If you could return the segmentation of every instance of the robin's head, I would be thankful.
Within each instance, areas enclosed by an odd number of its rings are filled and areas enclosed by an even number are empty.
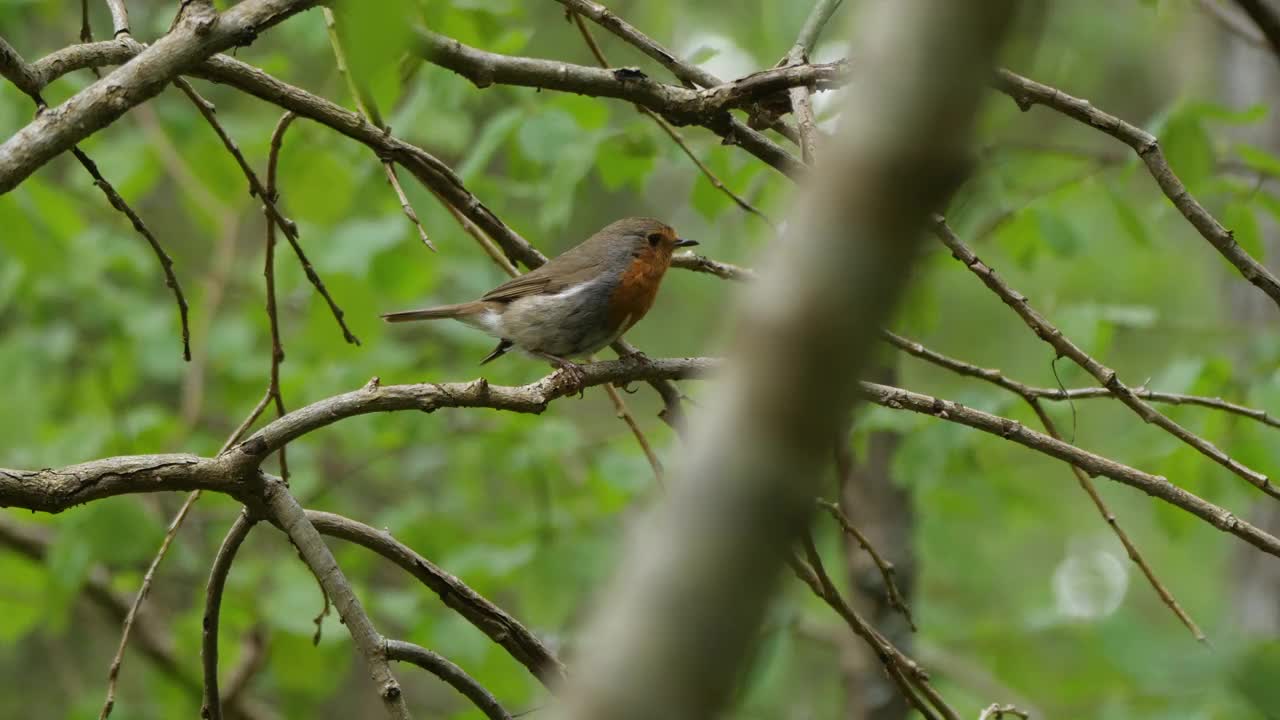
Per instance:
[[[680,238],[670,226],[656,219],[650,218],[625,218],[608,225],[596,234],[592,239],[608,247],[611,256],[628,256],[641,264],[651,263],[665,268],[670,262],[674,249],[698,245],[696,241]]]

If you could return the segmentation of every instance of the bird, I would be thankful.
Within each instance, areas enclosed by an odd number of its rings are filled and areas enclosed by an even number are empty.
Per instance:
[[[569,358],[590,355],[614,342],[638,322],[652,306],[662,280],[671,263],[674,250],[700,244],[678,236],[671,226],[655,218],[631,217],[612,222],[581,243],[527,273],[511,279],[470,302],[383,314],[383,319],[393,323],[452,318],[497,338],[499,343],[479,364],[489,363],[514,348],[547,360],[581,389],[586,379],[582,368]]]

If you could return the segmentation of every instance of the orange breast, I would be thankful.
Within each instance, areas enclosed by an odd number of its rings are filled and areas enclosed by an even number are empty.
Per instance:
[[[616,288],[610,298],[609,322],[614,327],[620,328],[619,332],[626,332],[647,313],[652,306],[667,266],[657,258],[645,255],[634,260],[629,267],[622,275]]]

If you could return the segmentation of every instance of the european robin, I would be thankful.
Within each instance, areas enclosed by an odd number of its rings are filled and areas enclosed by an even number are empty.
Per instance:
[[[653,218],[626,218],[612,223],[579,244],[528,273],[505,282],[472,302],[385,314],[381,317],[390,322],[453,318],[500,339],[496,347],[480,363],[490,362],[514,347],[551,362],[580,386],[584,378],[581,368],[568,358],[588,355],[612,343],[643,318],[652,305],[675,248],[697,245],[696,241],[679,238],[670,226]]]

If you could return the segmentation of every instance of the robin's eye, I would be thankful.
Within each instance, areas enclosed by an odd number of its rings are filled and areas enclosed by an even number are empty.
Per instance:
[[[650,245],[651,246],[656,247],[661,241],[664,237],[659,233],[653,233],[648,235],[647,239]]]

